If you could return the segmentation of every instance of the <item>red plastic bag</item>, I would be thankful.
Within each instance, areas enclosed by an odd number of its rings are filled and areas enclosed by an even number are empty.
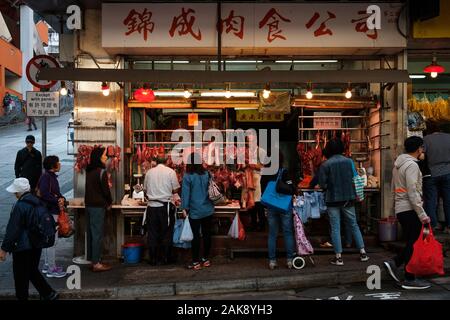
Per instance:
[[[74,233],[72,221],[67,213],[64,209],[61,209],[57,219],[58,227],[58,236],[62,238],[66,238],[70,237]]]
[[[239,234],[238,239],[241,240],[245,240],[246,236],[245,229],[238,215],[238,220]]]
[[[424,226],[423,226],[418,240],[414,243],[413,254],[407,266],[406,267],[406,271],[412,274],[420,276],[431,275],[437,274],[440,275],[444,275],[444,269],[442,245],[435,239],[431,228],[429,229],[429,233],[424,239]]]

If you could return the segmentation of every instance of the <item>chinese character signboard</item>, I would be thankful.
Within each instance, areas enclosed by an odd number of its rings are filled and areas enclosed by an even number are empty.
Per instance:
[[[307,3],[248,3],[244,4],[224,3],[222,7],[222,22],[216,23],[216,3],[122,3],[118,4],[106,3],[102,5],[102,47],[107,48],[217,48],[217,33],[220,29],[223,49],[230,48],[252,49],[259,48],[339,48],[381,48],[386,47],[399,48],[406,47],[406,40],[398,31],[396,21],[402,5],[397,3],[378,3],[381,10],[381,29],[369,29],[367,21],[370,16],[366,11],[369,4],[359,3],[323,3],[319,4]],[[400,26],[404,25],[404,21],[400,19]]]
[[[314,128],[319,129],[333,129],[333,128],[337,129],[342,128],[342,120],[341,113],[339,112],[314,112]]]
[[[284,114],[280,113],[261,113],[257,111],[259,110],[237,110],[236,113],[236,120],[239,122],[279,122],[284,121]]]
[[[59,97],[59,92],[44,92],[30,91],[26,93],[26,98],[27,116],[36,117],[58,117],[60,108]]]

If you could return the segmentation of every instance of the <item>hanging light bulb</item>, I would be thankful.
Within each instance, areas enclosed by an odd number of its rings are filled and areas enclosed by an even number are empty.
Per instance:
[[[103,95],[105,96],[109,96],[110,92],[110,90],[109,86],[106,82],[102,82],[101,88],[102,92]]]
[[[66,96],[68,92],[65,85],[65,81],[61,81],[60,95],[65,96]]]
[[[345,97],[348,99],[350,99],[352,97],[352,93],[350,84],[349,82],[347,89],[345,93]]]
[[[184,98],[188,99],[189,98],[193,95],[192,94],[188,89],[187,86],[184,86],[184,90],[183,94]]]
[[[436,78],[437,77],[439,73],[441,73],[445,72],[445,68],[437,63],[437,59],[436,56],[433,56],[432,61],[432,63],[424,68],[423,71],[426,73],[430,73],[430,75],[432,78]]]
[[[350,89],[347,89],[346,94],[345,92],[345,96],[348,100],[349,99],[352,97],[352,93]]]
[[[188,99],[189,98],[190,98],[192,94],[189,90],[185,90],[183,94],[184,98]]]
[[[263,91],[263,97],[264,99],[268,99],[271,93],[269,84],[266,84],[266,85]]]
[[[312,99],[313,98],[312,87],[312,86],[309,82],[307,86],[306,98],[308,99]]]

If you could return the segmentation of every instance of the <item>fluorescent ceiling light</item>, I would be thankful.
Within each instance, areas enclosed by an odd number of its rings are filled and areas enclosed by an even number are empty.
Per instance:
[[[336,63],[339,61],[337,60],[276,60],[275,63]]]
[[[260,108],[256,107],[236,107],[233,109],[238,110],[257,110]]]
[[[227,91],[204,91],[206,92],[202,92],[199,94],[203,97],[224,97],[227,95]],[[235,91],[231,91],[231,97],[255,97],[256,95],[256,93],[255,92]]]
[[[239,63],[263,63],[263,61],[261,60],[225,60],[221,62],[224,62],[228,64]],[[218,61],[216,60],[211,60],[210,63],[218,63]],[[201,63],[205,63],[208,61],[203,60],[199,62]]]
[[[154,91],[155,96],[166,96],[166,97],[170,96],[177,97],[184,97],[184,91]]]
[[[177,64],[189,64],[189,61],[185,60],[172,60],[174,61],[168,60],[157,60],[153,61],[156,63],[167,64],[172,64],[170,63]]]
[[[422,79],[426,78],[426,75],[415,75],[411,74],[410,76],[409,74],[409,78],[414,79]]]

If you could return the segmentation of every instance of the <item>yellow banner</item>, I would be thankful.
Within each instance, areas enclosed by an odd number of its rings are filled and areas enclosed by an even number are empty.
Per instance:
[[[450,38],[450,29],[449,25],[450,17],[450,1],[446,0],[440,0],[440,16],[435,18],[424,21],[419,21],[414,23],[413,28],[413,34],[414,38]]]
[[[239,122],[280,122],[284,120],[284,114],[280,113],[261,113],[257,111],[259,110],[236,110],[236,120]]]

